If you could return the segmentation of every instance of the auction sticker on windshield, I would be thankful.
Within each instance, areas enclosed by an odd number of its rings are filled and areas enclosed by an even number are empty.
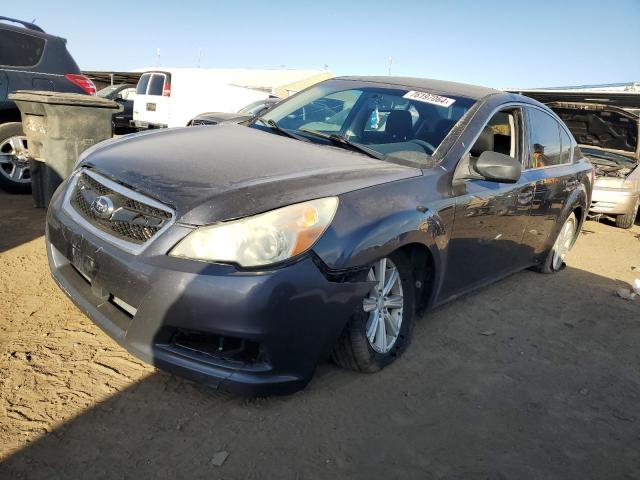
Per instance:
[[[445,97],[429,93],[416,91],[409,91],[402,97],[404,98],[418,101],[444,107],[450,107],[455,101],[455,99]]]

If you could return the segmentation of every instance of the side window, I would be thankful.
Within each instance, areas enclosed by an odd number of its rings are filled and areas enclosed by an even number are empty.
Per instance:
[[[561,147],[560,162],[564,164],[564,163],[568,163],[572,162],[572,150],[570,137],[562,126],[560,129],[561,137]]]
[[[147,88],[151,75],[149,74],[143,74],[140,78],[137,85],[136,90],[136,94],[139,95],[145,95],[146,93]]]
[[[534,108],[528,108],[529,119],[530,143],[531,148],[530,168],[539,168],[563,164],[560,153],[561,149],[560,136],[560,126],[554,118],[542,111]]]
[[[45,44],[44,39],[27,34],[0,29],[0,65],[18,67],[32,67],[39,63],[42,56]]]
[[[515,159],[520,158],[519,139],[521,135],[520,124],[520,109],[501,111],[495,114],[486,125],[470,151],[470,155],[477,158],[485,151],[494,151],[511,157]]]
[[[162,96],[164,86],[165,82],[165,74],[153,74],[149,83],[149,86],[147,94],[157,96]]]

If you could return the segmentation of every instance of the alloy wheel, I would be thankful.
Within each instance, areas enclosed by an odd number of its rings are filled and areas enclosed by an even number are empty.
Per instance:
[[[13,136],[6,139],[0,143],[0,174],[15,183],[28,184],[31,180],[29,169],[29,156],[27,146],[27,140],[26,136]]]
[[[367,280],[376,283],[367,296],[363,301],[363,309],[368,315],[365,329],[365,333],[369,343],[373,350],[381,354],[389,352],[397,341],[402,324],[404,301],[402,283],[397,266],[388,258],[383,258],[369,269]]]
[[[572,245],[576,231],[576,218],[571,214],[563,226],[557,238],[553,248],[553,253],[552,268],[556,271],[561,268],[565,258]]]

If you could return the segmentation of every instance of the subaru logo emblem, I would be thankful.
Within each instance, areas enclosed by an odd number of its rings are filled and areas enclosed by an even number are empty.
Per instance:
[[[105,219],[109,219],[113,213],[114,209],[114,205],[112,200],[106,196],[100,196],[95,199],[91,204],[91,210],[100,218]]]

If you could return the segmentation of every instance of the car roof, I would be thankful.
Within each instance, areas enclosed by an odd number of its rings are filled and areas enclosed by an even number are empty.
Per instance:
[[[4,16],[0,16],[0,22],[4,23],[9,22],[14,25],[19,25],[25,28],[43,33],[45,33],[43,29],[37,25],[33,23],[9,17]]]
[[[410,77],[378,76],[342,76],[335,79],[378,83],[389,86],[399,86],[423,90],[435,93],[446,94],[464,97],[477,100],[489,95],[498,94],[505,94],[502,91],[486,87],[454,82],[422,78]]]
[[[0,28],[4,30],[9,30],[15,32],[51,40],[56,40],[66,42],[64,38],[44,32],[39,26],[27,22],[23,22],[5,17],[0,17]]]

